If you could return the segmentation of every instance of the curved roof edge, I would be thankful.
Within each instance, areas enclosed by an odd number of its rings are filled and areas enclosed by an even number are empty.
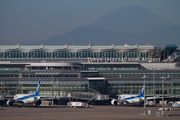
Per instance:
[[[49,53],[61,51],[68,51],[73,53],[85,51],[100,52],[112,51],[121,52],[137,51],[142,52],[148,52],[153,51],[155,47],[151,45],[143,45],[139,46],[136,44],[135,46],[131,46],[126,44],[123,46],[115,46],[114,44],[110,46],[89,46],[91,45],[85,46],[67,46],[67,44],[64,46],[44,46],[43,44],[40,46],[25,46],[27,45],[21,46],[19,44],[16,46],[10,46],[2,45],[1,44],[0,49],[1,54],[2,52],[19,51],[26,53],[37,51],[44,51]]]

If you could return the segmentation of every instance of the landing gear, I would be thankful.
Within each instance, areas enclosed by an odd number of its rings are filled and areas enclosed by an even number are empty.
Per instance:
[[[117,105],[117,101],[114,101],[114,105]]]
[[[39,100],[35,103],[35,107],[36,107],[40,105],[41,105],[42,101],[41,103],[41,100]]]
[[[17,102],[17,107],[24,107],[24,103],[22,102]]]
[[[142,107],[144,104],[143,102],[139,103],[138,105]]]
[[[121,102],[119,102],[118,105],[121,106],[124,104]]]
[[[127,102],[124,102],[123,105],[126,106],[127,104]]]

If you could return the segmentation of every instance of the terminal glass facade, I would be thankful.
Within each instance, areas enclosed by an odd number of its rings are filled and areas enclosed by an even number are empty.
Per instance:
[[[67,51],[63,51],[48,53],[50,52],[41,51],[37,51],[25,53],[20,51],[12,51],[8,52],[0,53],[0,58],[89,58],[122,58],[139,58],[140,60],[144,59],[145,60],[147,58],[152,57],[152,53],[142,53],[138,51],[135,51],[123,52],[124,53],[113,51],[100,52],[86,51],[78,52],[74,53]]]
[[[53,74],[52,71],[45,71],[37,72],[39,71],[23,72],[16,72],[10,71],[12,72],[5,71],[7,72],[2,72],[0,73],[0,77],[1,79],[12,78],[47,78],[51,78],[53,75],[53,77],[58,79],[61,78],[77,78],[92,77],[96,77],[113,78],[143,78],[141,77],[145,76],[152,79],[153,78],[153,74],[152,70],[147,71],[112,71],[99,71],[94,72],[90,71],[88,72],[72,71],[74,72],[69,71],[65,72],[66,71],[53,71]],[[158,79],[162,77],[172,78],[173,79],[180,78],[180,72],[178,71],[169,71],[163,72],[165,71],[160,71],[155,73],[154,72],[154,77]]]
[[[96,81],[69,81],[63,80],[65,81],[57,80],[56,80],[52,83],[54,84],[53,91],[53,95],[57,97],[67,97],[68,93],[73,92],[98,92],[103,94],[107,94],[111,96],[114,96],[122,94],[140,94],[143,84],[143,80],[138,80],[134,81],[130,80],[129,81],[121,80],[116,80]],[[3,93],[0,94],[4,94],[8,97],[12,97],[16,94],[34,94],[36,90],[37,86],[37,81],[25,80],[27,81],[1,81],[1,83],[2,83],[0,87],[5,87],[5,89]],[[164,94],[167,95],[179,95],[180,93],[180,81],[179,83],[175,83],[169,80],[164,83]],[[51,80],[47,81],[43,81],[41,82],[40,95],[45,97],[46,96],[52,96],[52,84]],[[152,80],[147,80],[146,83],[146,95],[153,95],[153,87]],[[155,82],[155,91],[154,91],[156,95],[162,95],[162,81],[159,80]]]

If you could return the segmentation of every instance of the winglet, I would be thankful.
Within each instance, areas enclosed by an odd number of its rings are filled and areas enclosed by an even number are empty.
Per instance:
[[[144,96],[144,84],[140,95],[140,96]]]
[[[36,93],[34,94],[39,95],[40,88],[40,84],[41,80],[39,80],[36,92]]]

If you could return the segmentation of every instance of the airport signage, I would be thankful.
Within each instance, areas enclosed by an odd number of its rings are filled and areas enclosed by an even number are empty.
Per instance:
[[[138,62],[142,61],[153,62],[160,62],[160,58],[140,58],[142,59],[138,58],[92,58],[88,57],[88,62]]]

